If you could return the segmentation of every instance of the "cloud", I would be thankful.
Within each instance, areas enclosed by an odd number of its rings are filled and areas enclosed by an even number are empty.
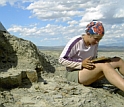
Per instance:
[[[83,22],[84,23],[91,21],[93,19],[97,19],[102,21],[106,23],[112,24],[120,22],[121,24],[124,20],[123,21],[124,13],[124,9],[123,5],[124,1],[120,0],[116,1],[104,0],[88,0],[90,1],[82,0],[79,1],[75,0],[70,1],[64,0],[47,0],[43,1],[37,1],[30,4],[26,9],[32,12],[32,16],[31,14],[30,18],[34,18],[35,17],[39,19],[40,20],[50,20],[63,21],[67,22],[71,20],[73,21],[73,17],[83,17],[80,20],[80,25],[83,26],[84,26]]]
[[[9,0],[0,0],[0,6],[5,6],[8,1]]]
[[[59,37],[57,36],[64,37],[66,35],[71,36],[72,34],[76,34],[77,32],[81,32],[81,31],[77,29],[80,28],[75,26],[75,29],[74,26],[68,26],[64,27],[60,25],[53,25],[47,24],[47,25],[43,27],[37,28],[37,24],[35,24],[28,27],[26,26],[20,26],[14,25],[13,24],[11,28],[7,29],[9,32],[16,32],[14,33],[18,32],[20,36],[23,36],[21,37],[26,36],[33,37],[48,36],[55,37],[55,36]]]
[[[74,16],[78,15],[76,16],[81,16],[83,15],[83,11],[81,5],[82,5],[81,3],[83,2],[77,2],[77,0],[70,1],[64,0],[47,0],[45,1],[38,1],[30,4],[27,8],[28,10],[32,11],[33,16],[37,17],[42,20],[43,19],[53,19],[58,18],[69,17]]]
[[[29,26],[16,25],[12,25],[8,30],[8,31],[13,32],[18,32],[21,37],[27,36],[28,37],[35,37],[39,38],[42,37],[46,38],[41,40],[47,41],[45,40],[53,40],[50,38],[54,38],[54,39],[66,41],[74,36],[79,35],[81,35],[84,31],[85,27],[91,20],[96,19],[102,21],[105,28],[105,33],[104,40],[100,41],[104,44],[111,41],[115,42],[117,40],[123,40],[124,36],[124,31],[123,33],[124,25],[124,6],[123,8],[124,1],[122,0],[113,1],[109,0],[78,0],[29,0],[0,0],[0,5],[4,6],[8,2],[12,5],[17,3],[17,2],[21,3],[19,8],[24,8],[30,12],[29,20],[32,19],[36,19],[40,22],[47,23],[43,26],[38,26],[38,24],[30,26],[30,23]],[[25,3],[29,2],[28,3],[28,4]]]
[[[4,6],[7,5],[8,2],[10,5],[15,5],[13,4],[17,2],[21,0],[0,0],[0,6]]]

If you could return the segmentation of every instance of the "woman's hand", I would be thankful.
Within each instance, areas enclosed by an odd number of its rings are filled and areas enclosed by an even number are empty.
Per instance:
[[[82,61],[82,67],[90,70],[94,69],[95,67],[94,63],[92,63],[91,59],[93,58],[91,57],[87,58],[86,59]]]

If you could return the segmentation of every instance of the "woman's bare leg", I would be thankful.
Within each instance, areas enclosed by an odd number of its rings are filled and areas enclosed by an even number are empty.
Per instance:
[[[120,73],[124,76],[124,62],[121,58],[117,57],[110,59],[113,60],[109,63],[114,67],[112,68],[118,68]]]
[[[80,71],[79,72],[79,83],[83,84],[84,85],[89,85],[99,79],[99,77],[105,76],[109,82],[117,87],[123,91],[124,91],[124,80],[115,70],[111,64],[107,63],[97,63],[99,64],[95,64],[96,68],[92,70],[84,69]]]

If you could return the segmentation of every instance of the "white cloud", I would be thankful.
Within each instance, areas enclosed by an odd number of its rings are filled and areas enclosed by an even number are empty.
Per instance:
[[[39,28],[38,28],[35,26],[28,27],[26,26],[20,26],[14,25],[10,28],[7,30],[10,32],[18,32],[20,36],[24,37],[22,36],[36,37],[45,36],[49,36],[53,37],[58,36],[56,37],[62,36],[64,37],[66,35],[71,36],[72,34],[75,35],[73,34],[77,35],[77,32],[81,32],[82,31],[78,30],[80,28],[75,26],[75,29],[73,26],[69,26],[65,27],[57,25],[51,25],[49,24],[43,27]]]
[[[10,2],[7,0],[0,0],[0,6],[5,6],[7,2]]]
[[[74,2],[64,1],[58,0],[54,1],[56,0],[50,1],[51,0],[48,0],[44,1],[38,1],[30,4],[27,8],[28,10],[32,11],[33,15],[33,17],[37,17],[37,18],[42,20],[45,19],[49,19],[47,20],[52,19],[56,19],[54,20],[58,19],[75,16],[78,15],[76,16],[80,16],[82,15],[82,11],[77,10],[77,6],[79,9],[81,8],[77,1],[75,0],[72,1]]]
[[[46,38],[41,40],[47,41],[46,40],[52,41],[52,36],[54,41],[56,38],[57,40],[62,39],[63,41],[71,38],[74,36],[82,34],[84,31],[85,27],[91,20],[96,19],[102,21],[105,28],[105,34],[104,38],[105,39],[100,42],[104,43],[112,41],[116,41],[118,37],[118,39],[123,40],[124,36],[124,30],[123,32],[124,26],[124,6],[123,8],[124,1],[122,0],[113,1],[109,0],[60,0],[22,0],[24,1],[18,0],[0,0],[0,5],[4,5],[8,2],[12,5],[18,2],[22,2],[20,7],[26,7],[24,8],[31,12],[31,14],[28,18],[36,19],[43,22],[44,21],[48,21],[48,24],[38,27],[38,24],[27,27],[28,26],[21,26],[13,25],[10,29],[9,27],[8,31],[13,32],[18,32],[20,36],[28,36],[33,38],[34,37],[42,37]],[[28,4],[30,5],[25,5],[26,2],[30,3]]]
[[[116,14],[114,16],[115,18],[124,17],[124,7],[120,9],[117,9]]]
[[[67,23],[72,26],[76,25],[77,23],[78,25],[78,21],[72,20],[74,21],[68,21]]]
[[[8,2],[10,5],[14,5],[14,3],[19,1],[21,0],[0,0],[0,5],[3,6],[5,6]]]

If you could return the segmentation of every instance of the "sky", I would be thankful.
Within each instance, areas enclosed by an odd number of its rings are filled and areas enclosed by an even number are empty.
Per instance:
[[[11,35],[13,35],[19,38],[24,38],[22,39],[28,40],[34,43],[35,45],[40,46],[63,46],[67,44],[67,43],[72,37],[84,34],[85,32],[86,25],[93,20],[98,20],[102,22],[104,26],[105,32],[104,38],[100,41],[99,45],[107,45],[124,46],[124,8],[123,3],[124,5],[124,0],[0,0],[0,21]]]

